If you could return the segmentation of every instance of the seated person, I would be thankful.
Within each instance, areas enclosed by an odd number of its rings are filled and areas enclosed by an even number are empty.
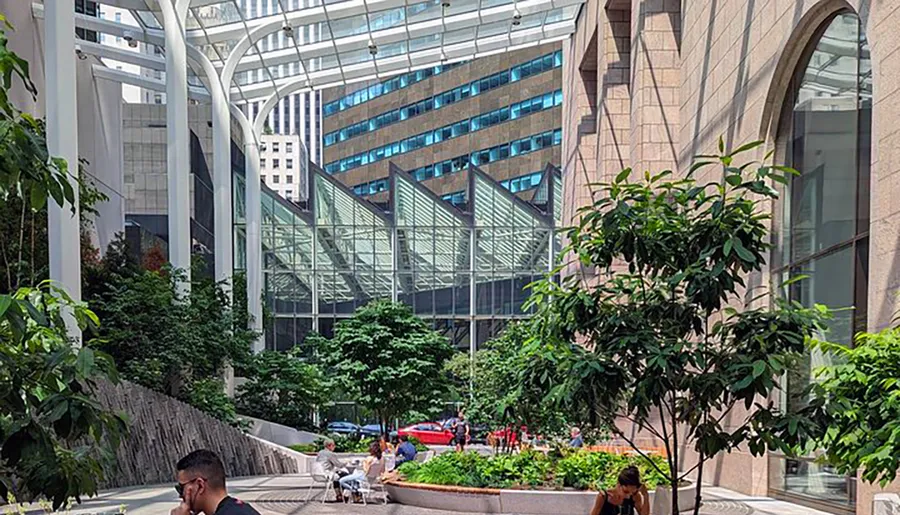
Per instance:
[[[350,474],[341,478],[339,481],[340,490],[347,490],[352,493],[354,501],[358,500],[359,496],[358,492],[362,481],[368,474],[371,468],[382,459],[382,452],[379,442],[373,441],[369,448],[369,455],[364,460],[361,467],[356,469]]]
[[[620,471],[616,487],[608,490],[598,492],[593,509],[591,510],[590,515],[650,515],[649,495],[647,489],[642,483],[638,469],[633,466],[629,466]]]
[[[396,452],[397,458],[394,466],[398,466],[402,463],[415,460],[417,453],[416,447],[409,440],[409,436],[404,434],[399,437],[401,442],[397,448]]]
[[[570,432],[571,438],[569,443],[569,447],[576,448],[580,448],[584,446],[584,441],[580,429],[577,427],[572,427]]]
[[[334,479],[333,484],[336,495],[336,502],[343,502],[342,494],[338,480],[342,477],[346,476],[350,473],[346,468],[346,466],[337,456],[334,451],[335,447],[335,442],[331,439],[325,439],[324,444],[324,448],[318,452],[315,462],[321,464],[325,473],[329,475]]]

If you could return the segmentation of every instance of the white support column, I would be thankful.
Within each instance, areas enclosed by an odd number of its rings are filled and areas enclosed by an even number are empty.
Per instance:
[[[78,187],[72,178],[77,177],[78,169],[75,34],[74,7],[70,2],[53,1],[45,4],[45,70],[47,93],[47,141],[50,155],[63,158],[67,162],[70,182],[75,192],[74,214],[70,205],[58,206],[52,199],[48,200],[48,218],[50,278],[58,283],[76,301],[81,300],[80,227],[78,209]],[[73,317],[69,315],[66,319],[69,337],[80,344],[81,336]]]
[[[185,22],[188,0],[159,0],[165,30],[166,70],[167,166],[168,205],[167,210],[169,238],[168,245],[170,262],[174,267],[185,270],[187,282],[180,285],[181,291],[190,291],[191,245],[191,202],[190,193],[191,189],[188,116],[187,71],[185,33]]]
[[[221,84],[217,74],[208,78],[212,84],[212,103],[213,167],[215,252],[215,272],[217,281],[225,281],[229,286],[226,290],[231,298],[231,281],[233,273],[233,227],[232,204],[232,173],[230,125],[231,121],[229,103],[224,89],[225,85]]]
[[[247,279],[248,311],[251,317],[251,329],[261,333],[263,329],[262,290],[263,271],[261,236],[261,197],[259,148],[254,138],[247,143],[248,135],[245,135],[246,210],[247,266],[246,275]],[[259,339],[253,344],[253,351],[257,353],[263,351],[265,347],[265,338],[262,334]]]
[[[226,90],[220,79],[218,72],[208,58],[198,48],[188,45],[186,49],[189,58],[203,69],[205,81],[211,97],[212,117],[213,179],[214,199],[215,267],[215,278],[217,282],[225,281],[226,286],[225,290],[230,300],[232,294],[233,258],[232,168],[231,153],[231,109]]]

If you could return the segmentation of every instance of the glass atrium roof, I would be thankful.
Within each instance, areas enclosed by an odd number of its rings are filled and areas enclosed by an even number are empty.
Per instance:
[[[186,27],[187,42],[199,47],[220,70],[242,40],[246,40],[232,80],[231,97],[238,102],[265,99],[289,84],[296,91],[323,88],[376,79],[438,64],[470,59],[564,39],[574,32],[575,20],[584,0],[268,0],[191,0]],[[100,0],[106,4],[131,9],[149,40],[159,41],[162,35],[161,15],[155,2],[147,2],[154,10],[147,9],[141,0]]]
[[[270,283],[268,290],[311,299],[314,290],[320,303],[360,303],[370,300],[458,287],[460,283],[482,283],[541,276],[550,270],[551,253],[558,249],[554,238],[553,197],[539,206],[517,197],[474,166],[469,168],[468,204],[462,210],[439,197],[404,171],[392,165],[389,206],[384,210],[358,196],[319,168],[311,164],[310,197],[305,206],[289,202],[264,186],[262,212],[262,237],[264,260]],[[559,180],[559,172],[548,166],[545,179],[549,185]],[[236,190],[243,188],[243,177],[236,176]],[[241,211],[236,211],[236,222],[241,223]]]

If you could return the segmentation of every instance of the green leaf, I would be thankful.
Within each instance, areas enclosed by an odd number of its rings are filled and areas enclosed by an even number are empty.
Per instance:
[[[728,240],[724,244],[723,248],[723,252],[726,257],[730,255],[732,248],[734,244],[734,239],[732,238]]]
[[[756,262],[755,258],[752,253],[743,246],[743,244],[739,238],[733,238],[734,244],[734,249],[738,256],[744,261],[751,262]]]
[[[753,377],[758,378],[765,372],[767,364],[763,360],[758,360],[753,363]]]
[[[33,211],[39,211],[44,208],[47,198],[47,191],[39,186],[38,184],[33,184],[30,191],[30,206]]]
[[[7,310],[10,306],[14,300],[8,295],[0,295],[0,317],[4,316]]]
[[[731,152],[732,156],[751,150],[760,146],[766,142],[763,140],[758,140],[748,143],[744,144],[737,149]]]
[[[95,362],[93,350],[87,347],[84,347],[79,350],[76,360],[76,369],[81,376],[86,377],[91,376]]]
[[[623,182],[628,178],[632,171],[632,169],[630,168],[626,168],[617,174],[617,175],[614,180],[614,183],[619,184]]]
[[[742,182],[742,177],[738,174],[730,174],[725,176],[725,180],[728,184],[734,187],[740,186]]]

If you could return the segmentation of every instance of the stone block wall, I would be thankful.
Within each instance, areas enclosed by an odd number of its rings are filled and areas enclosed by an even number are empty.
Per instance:
[[[126,413],[130,421],[130,431],[116,452],[117,463],[114,470],[107,471],[101,489],[174,482],[175,465],[179,459],[193,450],[208,449],[217,453],[224,462],[227,477],[300,473],[304,468],[295,455],[288,450],[282,451],[273,445],[255,438],[184,403],[141,386],[122,381],[119,385],[103,384],[98,391],[99,401],[108,409]]]
[[[783,161],[785,149],[778,133],[783,105],[789,93],[791,81],[811,41],[830,17],[844,10],[856,11],[864,25],[870,49],[874,90],[872,135],[868,291],[868,327],[872,332],[885,328],[897,311],[900,286],[900,202],[894,200],[900,193],[900,35],[900,2],[889,0],[588,0],[578,17],[574,36],[564,43],[563,168],[564,225],[577,224],[577,210],[590,202],[595,194],[587,183],[607,180],[624,167],[659,171],[668,167],[685,174],[694,155],[715,152],[720,136],[728,149],[759,138],[766,142],[750,159],[761,159],[769,149],[776,149],[776,159]],[[770,479],[778,472],[770,469],[768,458],[755,458],[739,449],[707,465],[704,479],[751,495],[768,495]],[[858,482],[856,513],[872,514],[873,499],[882,489]],[[721,172],[710,167],[697,176],[699,181],[716,180]],[[767,271],[748,280],[752,286],[766,285],[771,274]],[[772,205],[774,231],[778,232],[779,205]],[[573,265],[563,273],[585,273]],[[732,413],[735,425],[741,423],[741,413]],[[686,467],[692,465],[690,453],[684,454]],[[896,491],[900,486],[893,484],[887,490]]]

